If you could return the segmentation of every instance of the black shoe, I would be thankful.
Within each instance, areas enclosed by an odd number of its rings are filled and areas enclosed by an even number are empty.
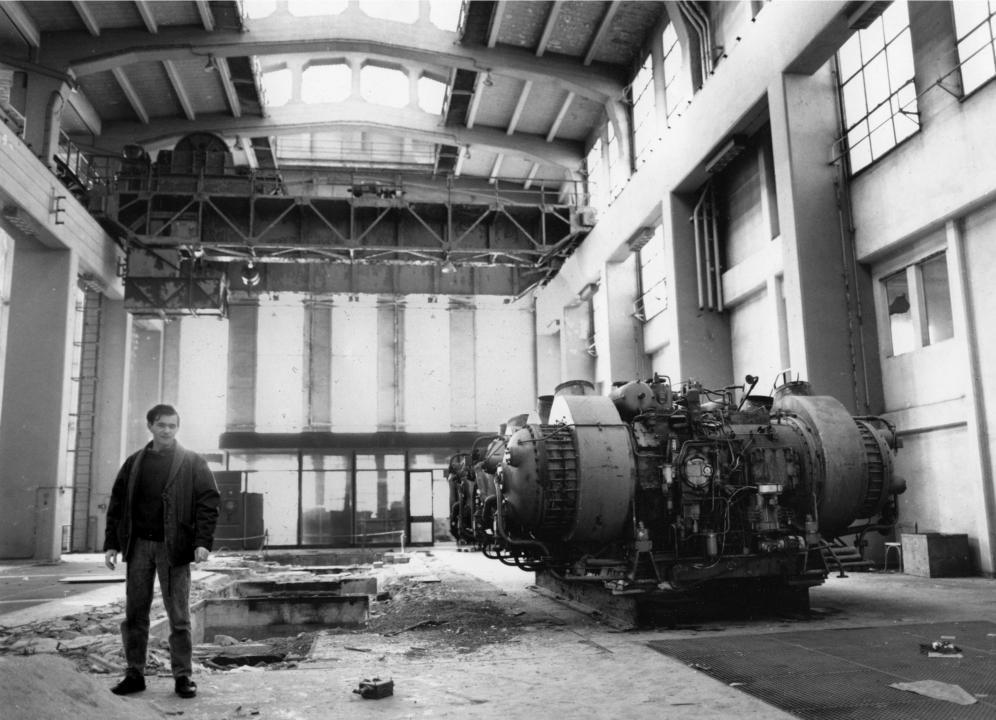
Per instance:
[[[175,693],[182,698],[192,698],[196,696],[196,684],[188,677],[178,677],[175,681]]]
[[[129,672],[125,676],[118,684],[111,688],[111,692],[117,695],[127,695],[146,690],[146,684],[143,676]]]

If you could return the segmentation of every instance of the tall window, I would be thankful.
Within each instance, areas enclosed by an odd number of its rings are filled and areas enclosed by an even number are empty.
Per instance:
[[[601,139],[597,139],[593,145],[586,158],[587,183],[589,199],[589,205],[596,208],[605,208],[608,203],[608,181],[607,172],[602,153],[603,145]]]
[[[610,121],[606,126],[607,145],[606,143],[607,172],[609,183],[611,201],[617,197],[623,186],[626,175],[626,164],[621,156],[622,143],[619,141],[614,124]]]
[[[873,163],[920,128],[914,80],[914,71],[907,2],[895,2],[867,28],[853,35],[838,53],[840,88],[846,125],[845,144],[853,173]]]
[[[633,109],[633,129],[634,157],[639,160],[643,152],[651,145],[656,134],[656,122],[655,107],[654,78],[652,57],[648,55],[643,65],[635,77],[631,86]]]
[[[673,25],[669,23],[665,29],[662,36],[663,54],[662,70],[665,89],[664,95],[666,125],[670,127],[672,120],[679,115],[687,104],[690,96],[690,81],[686,73],[682,73],[683,61],[682,48],[678,41],[678,37]]]
[[[942,252],[927,258],[883,279],[891,339],[891,356],[900,355],[953,337],[953,322],[946,259],[946,254]]]
[[[961,68],[963,92],[969,94],[996,75],[996,0],[979,0],[971,2],[952,2],[957,38],[957,47]]]
[[[653,236],[639,252],[640,296],[637,302],[636,317],[643,322],[647,322],[665,311],[668,306],[667,292],[668,288],[666,272],[667,266],[664,250],[663,231],[662,226],[656,225]]]

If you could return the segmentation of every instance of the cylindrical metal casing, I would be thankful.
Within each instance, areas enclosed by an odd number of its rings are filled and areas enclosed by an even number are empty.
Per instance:
[[[837,399],[827,396],[785,395],[776,399],[775,409],[789,414],[780,420],[781,424],[795,427],[795,435],[804,446],[804,467],[802,492],[793,493],[795,506],[801,512],[812,506],[811,498],[815,498],[820,532],[826,537],[833,537],[844,532],[853,521],[873,515],[883,504],[888,494],[882,488],[889,485],[886,475],[891,474],[891,467],[883,466],[888,459],[888,451],[883,452],[873,430],[864,431]],[[866,437],[871,432],[872,439]]]
[[[566,395],[595,395],[595,387],[590,381],[584,380],[570,380],[559,384],[555,388],[555,396]]]
[[[508,505],[510,517],[540,539],[568,542],[605,542],[619,537],[627,523],[636,486],[636,471],[629,430],[608,398],[599,396],[559,395],[554,400],[550,426],[530,426],[519,431],[510,439],[501,473],[503,496]]]
[[[629,421],[641,413],[651,409],[657,405],[653,392],[649,385],[643,382],[635,381],[613,388],[609,396],[616,408],[622,420]]]
[[[552,395],[542,395],[537,398],[538,403],[537,408],[537,413],[541,424],[549,424],[549,418],[554,396]]]

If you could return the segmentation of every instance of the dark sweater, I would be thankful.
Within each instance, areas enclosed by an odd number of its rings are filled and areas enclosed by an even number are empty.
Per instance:
[[[172,447],[161,452],[150,449],[143,456],[133,500],[134,535],[139,538],[160,542],[164,541],[164,513],[163,494],[173,459],[174,450]]]

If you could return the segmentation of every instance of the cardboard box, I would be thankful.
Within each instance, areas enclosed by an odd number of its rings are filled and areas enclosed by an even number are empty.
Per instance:
[[[904,573],[924,577],[969,577],[972,573],[967,534],[924,533],[910,534],[905,533],[901,535]]]

